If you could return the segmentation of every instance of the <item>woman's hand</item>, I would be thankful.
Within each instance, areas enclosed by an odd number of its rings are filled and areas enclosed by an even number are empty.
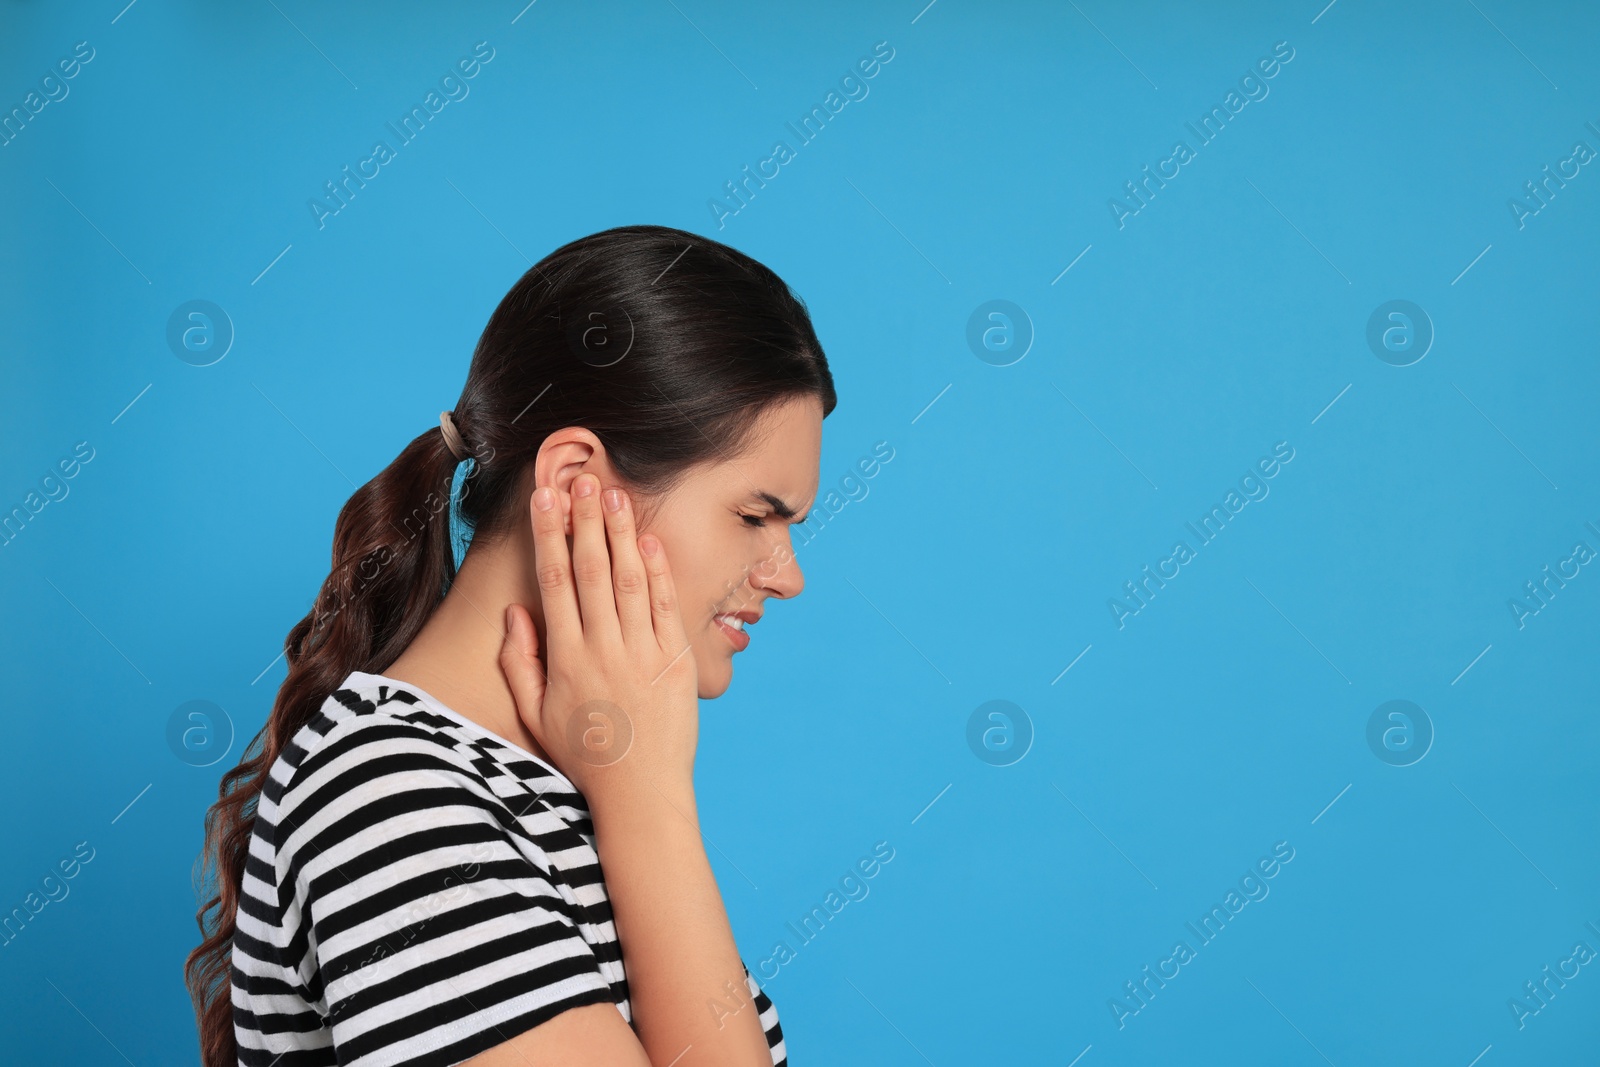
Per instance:
[[[673,796],[691,789],[697,736],[697,669],[684,632],[665,551],[653,534],[636,538],[635,513],[626,490],[610,488],[602,495],[597,477],[581,472],[572,485],[573,544],[570,557],[554,488],[538,487],[531,499],[537,574],[546,627],[546,672],[540,673],[537,638],[527,608],[510,604],[500,661],[524,723],[561,770],[593,806],[649,799],[651,784]]]
[[[573,545],[570,558],[553,488],[540,487],[531,498],[537,574],[546,623],[547,677],[539,675],[535,634],[526,608],[511,604],[500,659],[526,726],[588,801],[618,940],[624,945],[635,1032],[653,1064],[693,1063],[705,1067],[754,1067],[772,1062],[760,1019],[746,993],[747,972],[741,961],[701,836],[693,788],[693,765],[697,736],[697,671],[684,631],[664,550],[650,534],[635,539],[635,514],[624,490],[602,510],[599,481],[582,473],[573,482]],[[725,1016],[706,1011],[709,1004],[724,1004]]]

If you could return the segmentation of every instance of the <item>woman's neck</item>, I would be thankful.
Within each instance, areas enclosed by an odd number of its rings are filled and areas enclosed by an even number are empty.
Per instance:
[[[538,631],[543,629],[536,585],[527,581],[528,570],[520,556],[521,546],[513,539],[494,544],[472,545],[446,595],[408,648],[381,674],[417,686],[446,704],[450,709],[550,763],[549,757],[521,718],[499,662],[503,642],[505,609],[513,601],[526,605]]]

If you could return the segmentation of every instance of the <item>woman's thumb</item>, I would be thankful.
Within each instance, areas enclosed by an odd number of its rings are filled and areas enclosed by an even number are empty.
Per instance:
[[[513,688],[514,695],[522,696],[521,690],[526,690],[529,696],[535,695],[543,688],[544,676],[538,665],[537,635],[525,610],[514,604],[507,606],[505,613],[505,633],[499,658],[502,668]]]

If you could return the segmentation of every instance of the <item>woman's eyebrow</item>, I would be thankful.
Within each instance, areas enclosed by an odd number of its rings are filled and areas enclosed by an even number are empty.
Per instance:
[[[785,519],[794,519],[797,514],[796,510],[788,505],[780,498],[770,493],[763,491],[754,491],[749,499],[762,501],[771,506],[777,515]]]

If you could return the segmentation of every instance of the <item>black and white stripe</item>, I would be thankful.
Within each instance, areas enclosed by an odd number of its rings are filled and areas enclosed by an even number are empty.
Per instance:
[[[412,687],[380,675],[354,671],[271,766],[260,798],[246,866],[232,952],[232,996],[240,1067],[450,1067],[576,1006],[610,1002],[632,1023],[626,976],[585,801],[564,775]],[[765,1030],[774,1066],[788,1064],[776,1009],[746,970],[746,983]]]

